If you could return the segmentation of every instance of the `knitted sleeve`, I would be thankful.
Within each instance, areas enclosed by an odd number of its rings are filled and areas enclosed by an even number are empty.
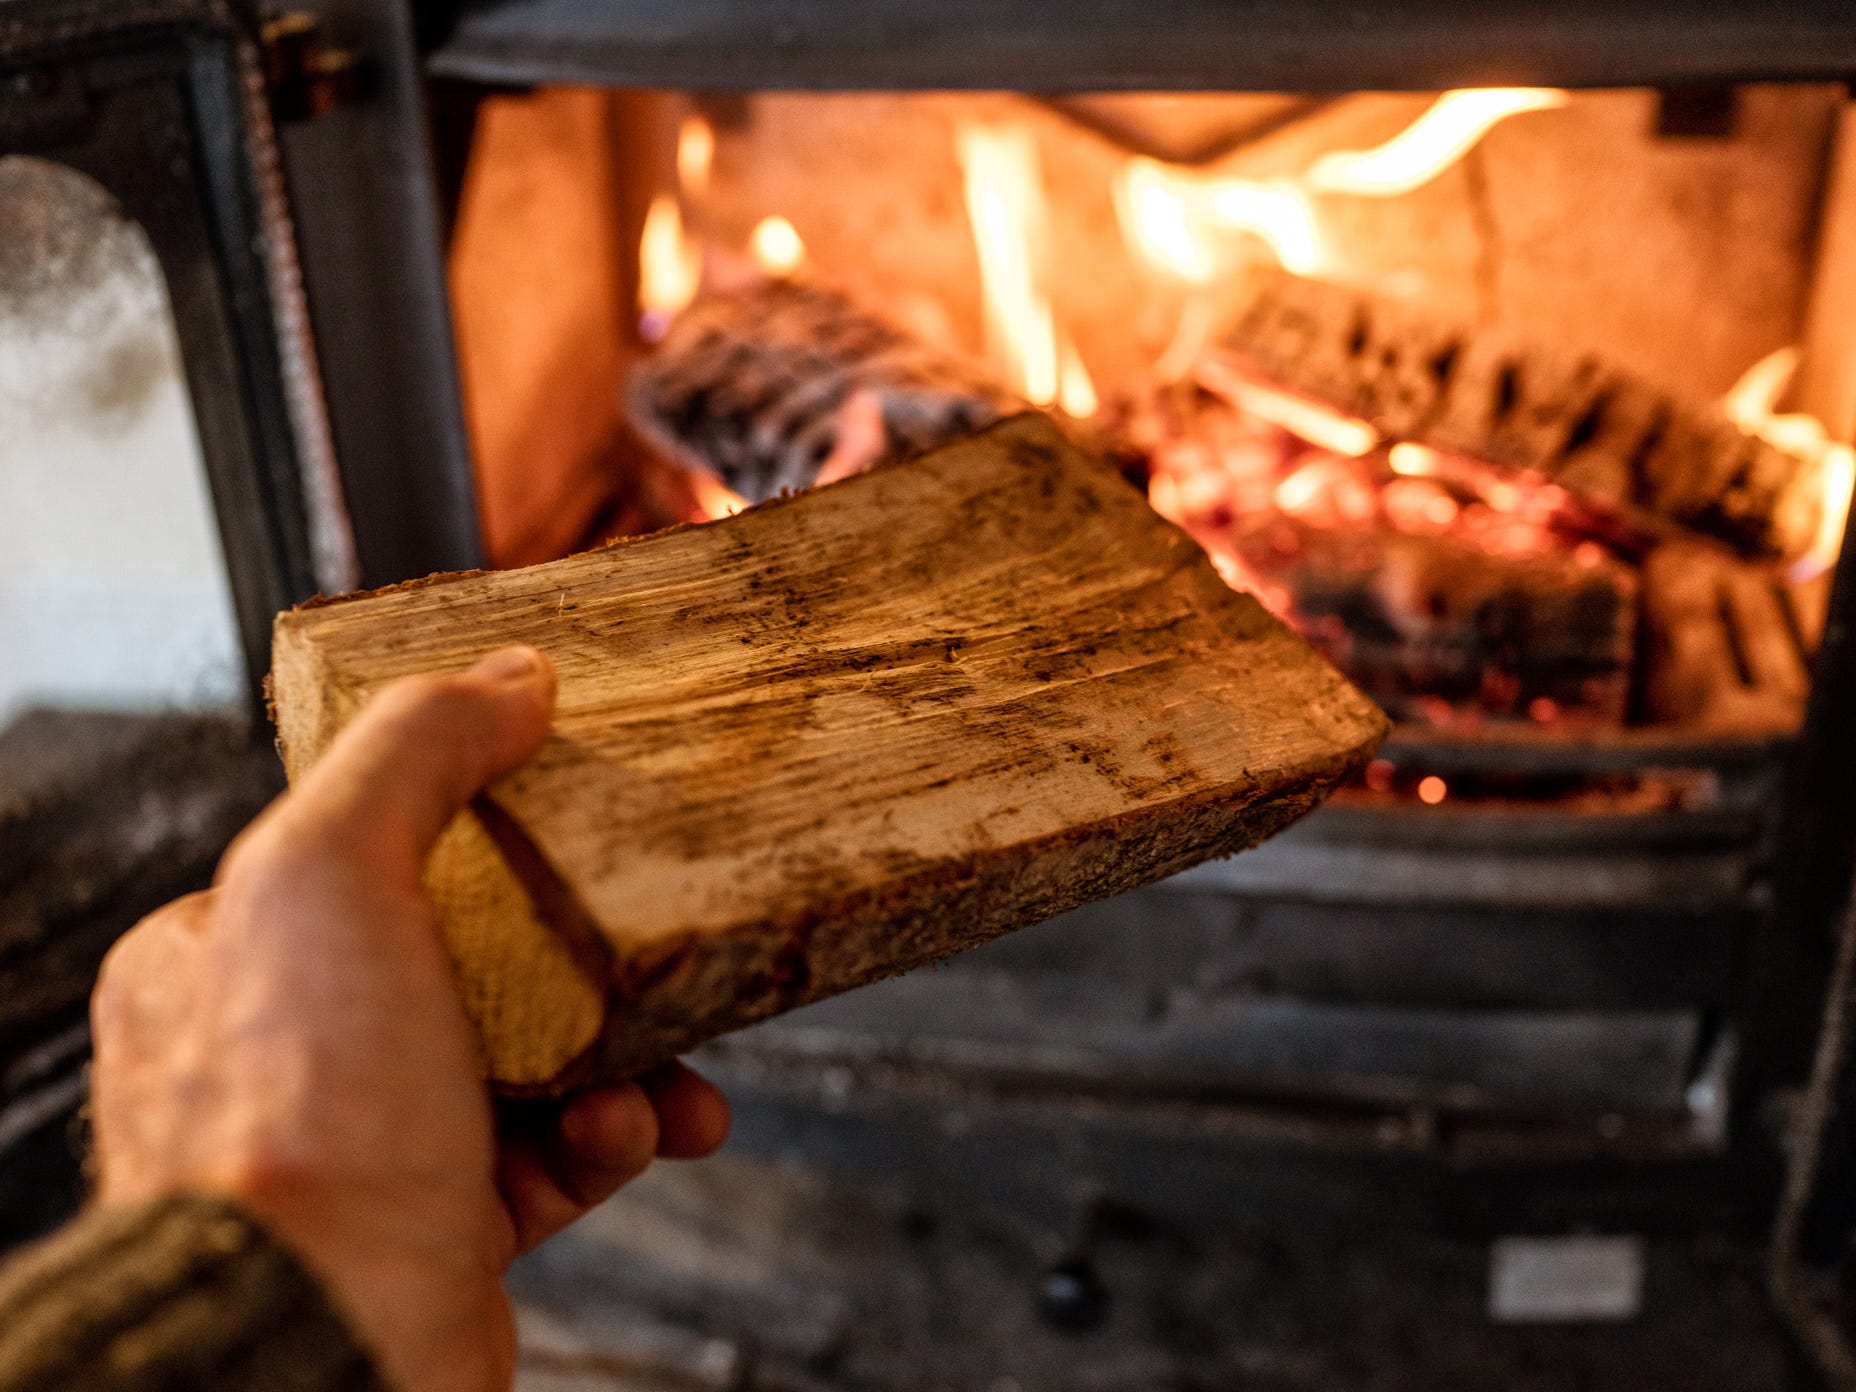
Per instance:
[[[40,1392],[79,1388],[101,1392],[274,1389],[278,1392],[385,1392],[385,1384],[312,1277],[285,1248],[232,1205],[205,1197],[179,1196],[144,1205],[93,1211],[0,1269],[0,1392]]]

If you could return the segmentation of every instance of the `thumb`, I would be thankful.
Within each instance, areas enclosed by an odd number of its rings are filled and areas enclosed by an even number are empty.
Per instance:
[[[487,784],[529,759],[545,740],[556,696],[552,662],[532,647],[498,648],[461,675],[420,675],[393,683],[369,701],[287,799],[282,818],[331,835],[389,874],[418,873],[443,829]]]

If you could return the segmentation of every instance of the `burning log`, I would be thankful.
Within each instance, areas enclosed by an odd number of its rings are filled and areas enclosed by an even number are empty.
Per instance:
[[[1501,557],[1444,536],[1415,535],[1382,528],[1327,526],[1275,515],[1237,528],[1226,534],[1236,556],[1256,575],[1289,591],[1303,631],[1394,718],[1436,717],[1439,702],[1459,712],[1622,724],[1628,712],[1637,612],[1637,578],[1633,570],[1596,550]]]
[[[1007,394],[948,354],[826,289],[775,279],[736,292],[706,296],[674,321],[656,352],[633,370],[628,404],[634,424],[659,448],[688,465],[712,471],[733,491],[752,503],[852,472],[878,460],[910,456],[962,438],[1015,408]]]
[[[1802,460],[1744,431],[1719,412],[1694,406],[1588,354],[1556,351],[1440,319],[1415,307],[1352,289],[1281,273],[1265,280],[1230,337],[1228,345],[1286,386],[1321,398],[1394,439],[1414,441],[1544,476],[1596,505],[1646,511],[1729,543],[1750,557],[1787,557],[1801,552],[1812,540],[1823,504]]]
[[[285,764],[299,777],[372,691],[408,672],[459,669],[505,642],[531,642],[552,654],[561,678],[554,737],[531,764],[492,787],[445,835],[429,876],[494,1082],[513,1091],[549,1091],[581,1078],[629,1076],[725,1030],[960,950],[1008,930],[1253,843],[1305,812],[1366,761],[1386,727],[1378,711],[1251,597],[1230,591],[1195,545],[1042,417],[1022,416],[932,455],[741,513],[521,571],[442,577],[295,610],[276,624],[274,697]]]
[[[1652,721],[1687,725],[1703,731],[1750,734],[1789,732],[1799,726],[1809,688],[1810,656],[1816,640],[1811,590],[1788,585],[1773,567],[1742,562],[1709,546],[1689,544],[1661,547],[1644,565],[1645,715]]]

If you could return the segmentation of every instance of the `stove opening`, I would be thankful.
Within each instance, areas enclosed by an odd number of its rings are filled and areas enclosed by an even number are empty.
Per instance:
[[[1479,89],[1430,94],[1093,96],[786,94],[710,96],[552,88],[481,104],[450,268],[486,531],[494,561],[522,564],[603,538],[713,516],[935,446],[1025,405],[1046,409],[1115,463],[1209,553],[1229,582],[1260,595],[1401,722],[1401,736],[1356,796],[1418,803],[1598,798],[1626,808],[1689,806],[1715,795],[1717,779],[1668,771],[1792,734],[1801,718],[1852,487],[1852,373],[1825,299],[1839,266],[1817,249],[1842,232],[1826,188],[1840,89],[1774,84],[1737,89],[1699,126],[1679,101],[1644,90]],[[1468,769],[1437,751],[1467,743],[1538,752]]]

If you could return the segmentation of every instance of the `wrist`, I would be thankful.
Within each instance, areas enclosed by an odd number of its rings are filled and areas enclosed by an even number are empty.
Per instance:
[[[430,1240],[416,1217],[417,1204],[370,1192],[361,1176],[332,1177],[286,1165],[238,1165],[188,1188],[232,1202],[300,1261],[395,1392],[498,1392],[508,1386],[514,1360],[513,1330],[494,1258]]]

